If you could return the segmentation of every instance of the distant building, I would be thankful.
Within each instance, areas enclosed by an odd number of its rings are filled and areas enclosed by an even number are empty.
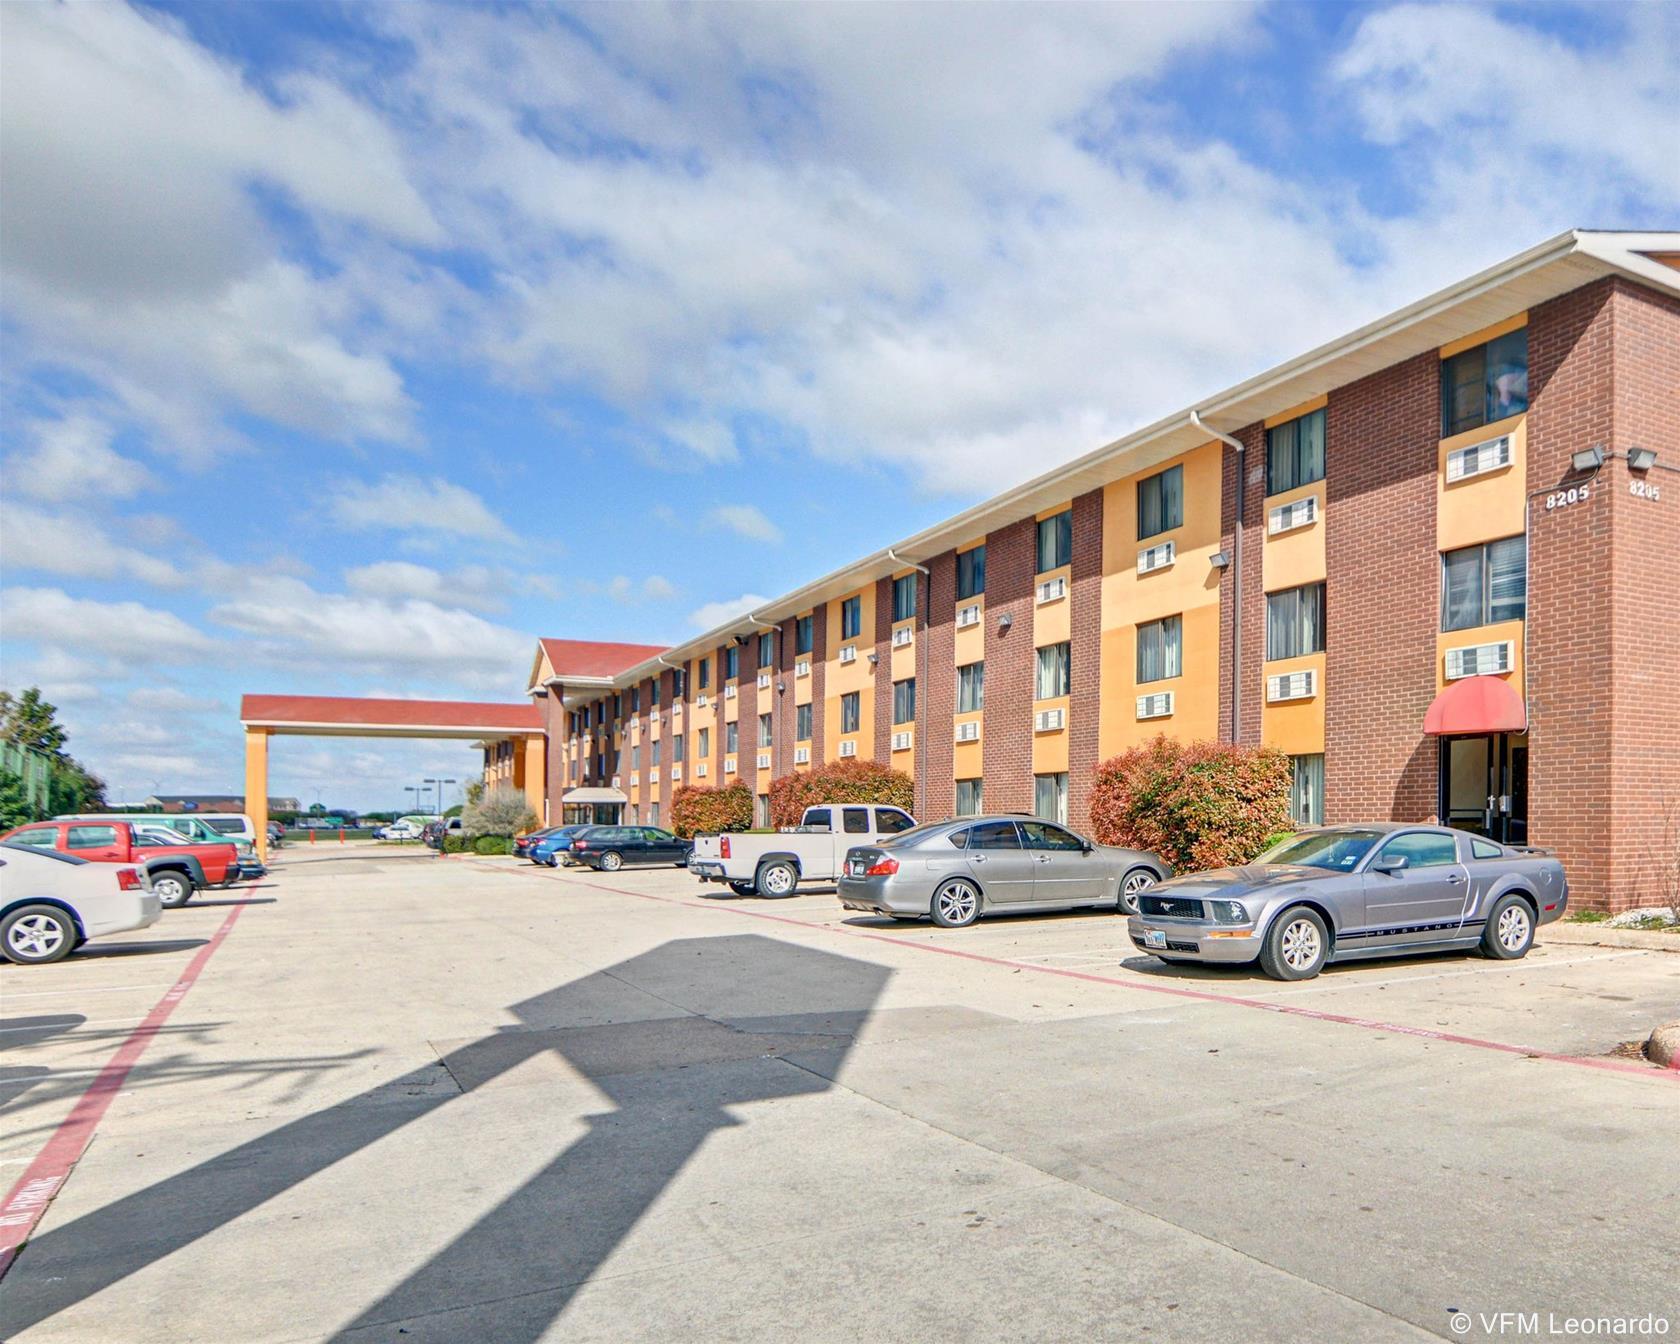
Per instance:
[[[244,795],[153,795],[144,800],[144,806],[168,813],[199,812],[222,812],[243,813],[245,809]],[[301,810],[299,799],[292,797],[269,797],[268,808],[270,815],[276,812],[295,812]]]

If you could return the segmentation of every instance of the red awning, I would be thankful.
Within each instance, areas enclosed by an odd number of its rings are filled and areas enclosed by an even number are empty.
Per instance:
[[[1457,735],[1525,732],[1527,727],[1525,705],[1515,689],[1500,677],[1482,675],[1465,678],[1452,683],[1437,695],[1426,714],[1424,732],[1430,735]]]

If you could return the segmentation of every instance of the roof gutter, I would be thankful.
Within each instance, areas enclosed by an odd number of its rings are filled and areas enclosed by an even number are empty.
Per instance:
[[[887,558],[895,564],[908,567],[918,571],[924,575],[931,576],[931,570],[925,566],[899,556],[892,547],[888,547],[886,551]]]
[[[1234,744],[1240,741],[1242,668],[1242,571],[1245,489],[1245,445],[1235,437],[1206,424],[1196,409],[1192,408],[1187,415],[1191,425],[1234,449],[1236,454],[1236,490],[1232,569],[1233,609],[1232,634],[1232,665],[1230,675],[1231,707],[1230,741]]]

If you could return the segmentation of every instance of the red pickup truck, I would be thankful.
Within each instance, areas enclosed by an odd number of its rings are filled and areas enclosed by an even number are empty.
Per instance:
[[[152,889],[166,909],[186,905],[196,890],[209,885],[220,885],[239,875],[237,847],[231,842],[171,844],[137,841],[133,827],[124,821],[98,822],[80,820],[31,823],[0,834],[0,843],[57,850],[89,861],[144,865],[151,877]]]

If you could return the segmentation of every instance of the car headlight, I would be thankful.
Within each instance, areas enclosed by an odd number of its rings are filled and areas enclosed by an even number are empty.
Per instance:
[[[1240,903],[1233,901],[1216,900],[1210,903],[1216,921],[1220,923],[1233,924],[1244,924],[1250,921],[1245,909]]]

